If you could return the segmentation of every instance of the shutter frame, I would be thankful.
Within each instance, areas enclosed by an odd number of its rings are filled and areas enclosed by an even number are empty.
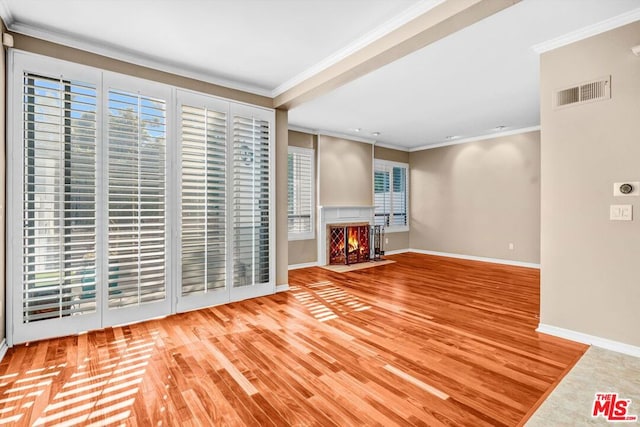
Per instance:
[[[290,146],[288,152],[288,240],[305,240],[315,238],[315,150],[308,148],[296,147]]]
[[[379,159],[374,159],[374,223],[377,225],[383,225],[386,232],[401,232],[409,230],[409,165],[405,163],[396,162]]]
[[[59,319],[73,315],[93,314],[97,312],[96,286],[99,282],[95,255],[97,248],[97,183],[95,174],[98,151],[97,142],[99,103],[99,85],[59,76],[23,71],[22,76],[22,136],[21,140],[23,188],[22,225],[22,309],[21,324],[44,320]]]
[[[108,222],[106,233],[108,254],[107,299],[108,309],[117,309],[139,306],[146,303],[165,301],[168,297],[168,275],[166,259],[167,255],[166,244],[168,240],[167,225],[167,125],[167,100],[151,95],[146,95],[144,90],[135,92],[110,86],[105,92],[108,108],[104,125],[106,129],[107,193],[106,207]]]
[[[181,283],[180,290],[182,296],[204,294],[226,288],[228,273],[227,269],[228,191],[227,139],[228,129],[228,113],[221,108],[213,108],[206,106],[190,106],[185,103],[180,105],[178,118],[181,122],[180,130],[181,170],[180,176],[181,212],[180,219],[181,237]],[[198,226],[204,228],[204,234],[200,233]],[[215,205],[221,205],[221,209],[216,209]],[[222,217],[214,214],[221,213]]]
[[[232,192],[231,197],[233,209],[233,288],[273,283],[273,257],[269,255],[272,251],[273,241],[272,233],[273,213],[271,192],[273,170],[271,138],[273,123],[267,118],[263,117],[247,107],[247,109],[234,109],[231,114],[232,154]]]

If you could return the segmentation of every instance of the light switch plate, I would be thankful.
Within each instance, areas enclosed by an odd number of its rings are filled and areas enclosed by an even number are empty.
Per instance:
[[[632,221],[632,205],[610,205],[610,220],[623,221]]]

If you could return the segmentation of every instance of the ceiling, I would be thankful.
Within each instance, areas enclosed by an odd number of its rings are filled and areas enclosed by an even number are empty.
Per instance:
[[[54,0],[0,0],[0,11],[4,9],[3,18],[11,30],[37,36],[42,35],[52,40],[111,56],[126,56],[136,61],[197,75],[206,80],[269,96],[275,88],[291,79],[419,2],[415,0]]]
[[[532,47],[640,7],[639,0],[524,0],[519,3],[335,90],[289,111],[290,124],[312,129],[325,130],[374,139],[383,143],[414,149],[459,141],[469,138],[539,126],[539,56]],[[380,136],[373,136],[372,132],[380,132]]]
[[[276,96],[375,38],[399,26],[443,0],[55,0],[0,0],[0,15],[11,30],[136,63],[268,96]],[[640,0],[524,0],[511,7],[291,110],[289,114],[290,126],[314,131],[375,140],[382,144],[412,149],[463,141],[467,138],[494,135],[499,125],[499,133],[539,126],[538,54],[532,48],[558,39],[594,33],[626,21],[640,19]]]

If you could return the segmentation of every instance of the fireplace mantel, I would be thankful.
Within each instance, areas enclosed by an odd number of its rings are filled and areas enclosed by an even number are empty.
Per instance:
[[[323,266],[327,264],[327,225],[332,224],[366,223],[373,224],[374,218],[374,206],[319,206],[317,242],[318,246],[318,265]]]

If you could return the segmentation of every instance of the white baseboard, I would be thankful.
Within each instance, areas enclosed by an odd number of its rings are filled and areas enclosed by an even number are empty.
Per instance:
[[[458,254],[433,251],[418,249],[406,248],[408,249],[402,249],[387,251],[385,251],[385,255],[392,255],[410,252],[413,252],[422,254],[447,257],[493,263],[516,266],[540,269],[540,264],[511,260],[492,258]],[[317,260],[316,262],[303,263],[299,264],[293,264],[288,266],[288,270],[292,270],[318,266]]]
[[[283,292],[285,292],[289,290],[289,284],[279,284],[281,285],[276,285],[276,293]]]
[[[318,266],[317,260],[316,262],[303,263],[297,264],[293,264],[288,266],[288,270],[292,270],[304,268],[313,267]]]
[[[1,343],[0,344],[0,362],[3,359],[8,349],[8,347],[6,339],[3,339]]]
[[[542,333],[594,346],[621,353],[636,357],[640,357],[640,347],[591,335],[550,325],[540,323],[536,331]]]
[[[384,254],[387,255],[393,255],[397,254],[404,253],[411,251],[410,249],[399,249],[397,250],[385,251]]]
[[[515,266],[531,268],[540,269],[540,264],[536,263],[532,263],[519,261],[484,257],[475,256],[441,252],[427,250],[415,249],[410,249],[407,251],[422,254],[438,256],[455,258],[462,259],[492,263]]]

